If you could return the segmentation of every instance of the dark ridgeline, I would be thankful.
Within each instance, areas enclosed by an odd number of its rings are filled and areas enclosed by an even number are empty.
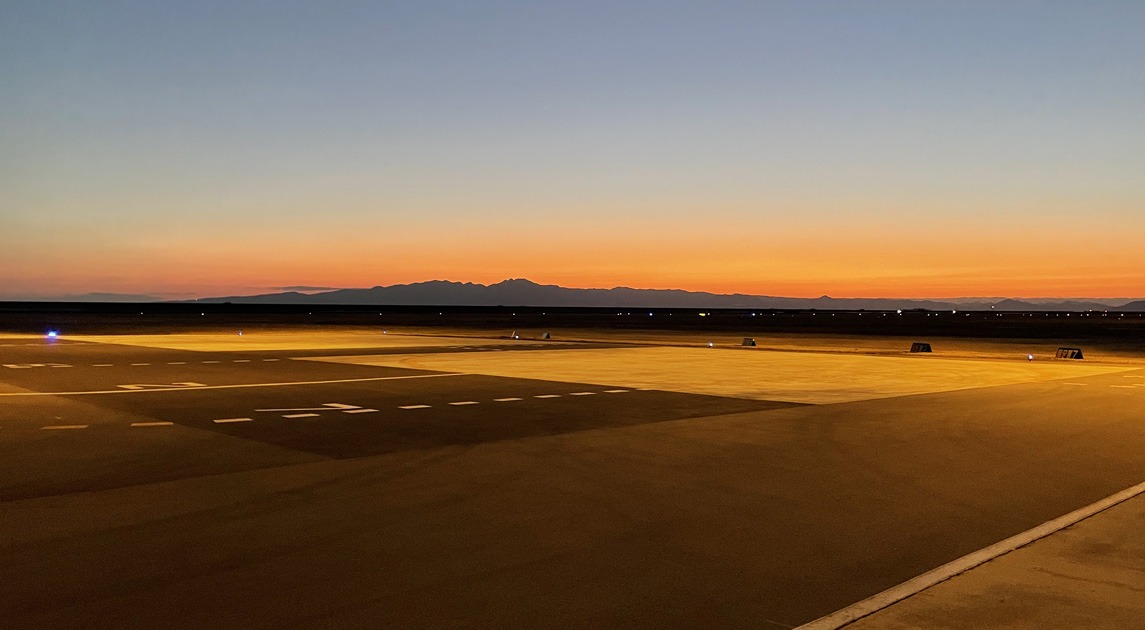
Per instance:
[[[197,303],[325,305],[372,305],[385,306],[410,305],[471,306],[476,307],[511,306],[606,308],[655,308],[880,310],[911,309],[943,310],[1048,311],[1103,311],[1121,310],[1104,303],[1068,300],[1035,302],[997,298],[969,298],[952,301],[868,298],[796,298],[739,294],[719,294],[667,289],[637,289],[622,287],[607,289],[581,289],[539,284],[525,279],[511,279],[490,285],[444,281],[435,281],[361,289],[341,289],[309,294],[292,291],[251,296],[237,296],[201,299]],[[1144,302],[1137,302],[1137,310],[1145,310]]]

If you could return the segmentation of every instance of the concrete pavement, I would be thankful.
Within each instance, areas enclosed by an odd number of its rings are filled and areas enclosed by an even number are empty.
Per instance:
[[[13,627],[410,627],[483,626],[790,627],[806,622],[1145,479],[1143,401],[1139,370],[820,405],[803,405],[565,381],[465,374],[441,378],[404,378],[435,374],[414,369],[295,360],[282,356],[77,344],[70,353],[32,347],[17,360],[40,367],[6,368],[0,417],[0,607]],[[122,392],[117,394],[55,395],[60,389]],[[165,391],[127,390],[124,385],[157,385]]]

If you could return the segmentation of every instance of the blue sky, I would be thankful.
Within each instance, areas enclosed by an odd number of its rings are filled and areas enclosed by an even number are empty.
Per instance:
[[[1115,295],[1145,286],[1145,259],[1132,245],[1145,231],[1145,37],[1145,4],[1137,2],[412,2],[6,2],[0,5],[0,261],[0,297],[90,291],[199,295],[288,285],[357,286],[433,279],[488,281],[520,276],[575,286],[628,285],[811,295]]]

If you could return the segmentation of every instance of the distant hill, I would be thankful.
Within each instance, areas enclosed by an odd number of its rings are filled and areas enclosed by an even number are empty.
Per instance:
[[[236,296],[200,299],[196,301],[209,303],[264,304],[308,304],[387,305],[590,307],[639,308],[699,308],[873,310],[917,309],[938,310],[1060,311],[1111,310],[1111,305],[1098,302],[1067,300],[1060,301],[1044,300],[1027,301],[993,298],[960,298],[947,301],[874,298],[800,298],[739,294],[720,294],[669,289],[636,289],[625,287],[606,289],[582,289],[540,284],[524,279],[510,279],[490,285],[435,280],[426,282],[359,289],[340,289],[310,294],[294,291],[248,296]],[[1145,301],[1141,301],[1138,308],[1145,311]]]

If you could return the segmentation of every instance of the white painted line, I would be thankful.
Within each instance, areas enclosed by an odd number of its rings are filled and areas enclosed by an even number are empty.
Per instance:
[[[1061,383],[1061,385],[1072,386],[1087,386],[1090,384],[1086,383],[1077,383],[1063,382],[1065,383]]]
[[[833,630],[847,625],[957,575],[1079,522],[1145,492],[1145,481],[1099,501],[967,555],[840,610],[800,626],[798,630]]]
[[[82,424],[84,425],[50,425],[41,427],[41,430],[63,430],[86,429],[90,425]]]
[[[216,419],[212,422],[219,424],[236,423],[247,422],[251,422],[254,420],[251,418],[231,418],[227,419]]]
[[[352,409],[344,410],[343,413],[351,414],[370,413],[374,413],[378,411],[377,409],[365,408],[360,409]]]
[[[132,363],[129,365],[134,366],[149,366],[152,364],[148,363]]]
[[[575,392],[568,394],[571,396],[581,396],[594,395],[597,393],[595,392]]]
[[[1145,379],[1145,375],[1124,375],[1121,377],[1126,378]]]
[[[280,361],[280,359],[274,358],[270,358],[266,359],[262,359],[262,361],[267,362],[275,362]]]
[[[186,362],[168,362],[167,365],[186,365]]]
[[[1111,385],[1108,387],[1115,388],[1134,388],[1137,386],[1133,385]]]
[[[93,364],[92,367],[111,367],[114,365],[112,364]]]
[[[621,389],[614,389],[610,390],[604,390],[605,393],[628,393],[629,390]]]
[[[173,426],[174,422],[157,421],[155,422],[137,422],[131,423],[130,427],[152,427],[169,426]]]
[[[203,364],[217,364],[222,362],[218,360],[205,360],[207,361],[202,361]]]
[[[494,399],[495,402],[502,402],[519,401],[523,400],[523,398],[517,397],[508,397],[506,398],[502,398]]]
[[[302,408],[282,408],[260,409],[256,409],[257,412],[292,412],[325,411],[339,409],[358,409],[358,406],[338,403],[327,403],[320,407]]]
[[[309,381],[262,383],[253,383],[191,387],[160,387],[130,390],[126,389],[59,392],[6,392],[0,393],[0,397],[61,396],[96,395],[113,394],[133,394],[159,392],[184,391],[200,391],[216,389],[233,389],[333,384],[363,382],[375,382],[379,381],[466,376],[462,373],[436,373],[398,376]]]
[[[432,407],[429,405],[410,405],[406,406],[401,406],[398,408],[405,410],[409,410],[429,408]]]
[[[447,404],[454,406],[460,406],[473,405],[480,404],[476,401],[461,401],[457,402],[451,402]]]
[[[66,364],[65,364],[48,364],[48,367],[53,368],[69,368],[73,366]]]
[[[300,413],[296,414],[285,414],[281,417],[292,419],[298,418],[319,417],[319,414],[315,413]]]
[[[557,398],[561,397],[560,395],[552,394],[548,395],[539,395],[533,396],[534,398],[543,399],[553,398]]]
[[[240,360],[233,360],[234,363],[249,363],[252,361],[249,359],[244,359]]]

